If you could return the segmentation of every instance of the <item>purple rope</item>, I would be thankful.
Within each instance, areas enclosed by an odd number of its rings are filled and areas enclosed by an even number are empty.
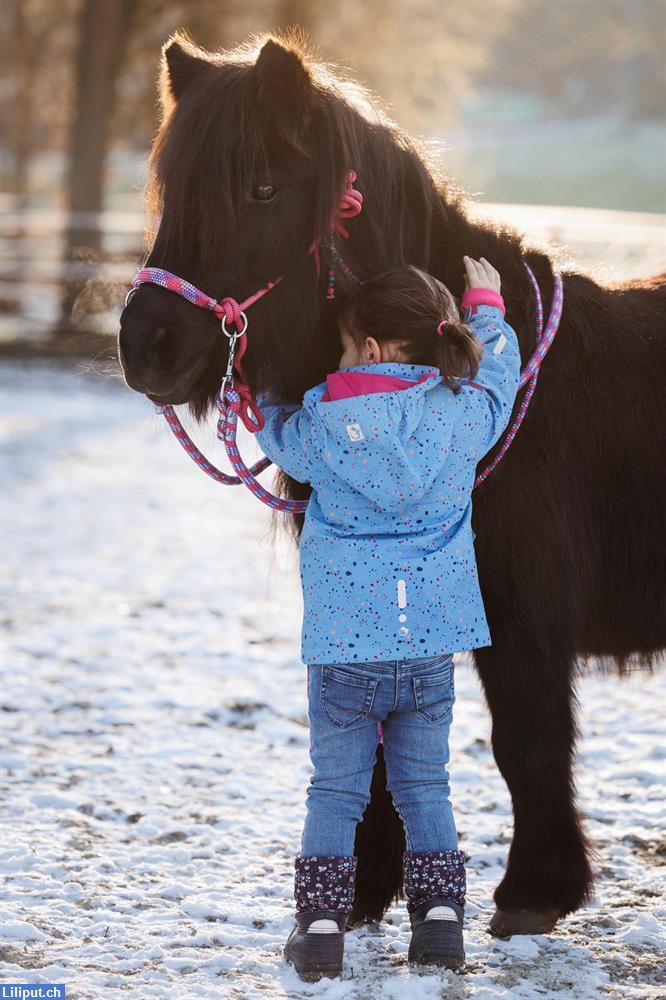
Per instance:
[[[536,331],[537,346],[522,372],[519,383],[519,389],[529,382],[528,388],[508,433],[499,451],[493,459],[475,479],[474,487],[479,486],[497,466],[506,453],[522,423],[535,390],[541,363],[554,340],[558,329],[563,307],[563,286],[560,274],[554,274],[554,286],[551,307],[545,331],[543,327],[543,305],[538,283],[530,267],[524,263],[535,292],[537,312]]]
[[[147,283],[155,284],[181,296],[197,307],[212,311],[221,310],[218,301],[178,276],[159,268],[151,267],[144,267],[136,274],[131,283],[134,289],[138,289],[142,284]]]
[[[261,501],[274,509],[291,513],[304,513],[309,501],[291,501],[276,496],[264,488],[255,477],[257,466],[267,467],[260,462],[249,470],[241,458],[236,441],[237,422],[241,401],[241,397],[232,385],[226,388],[224,402],[218,398],[218,404],[221,414],[218,424],[218,433],[223,439],[228,457],[241,482]],[[265,458],[261,461],[267,464],[271,464],[270,460]]]
[[[201,469],[216,481],[229,486],[240,485],[243,481],[240,477],[228,475],[212,465],[194,443],[185,430],[172,406],[168,405],[161,407],[156,407],[157,412],[163,414],[168,424],[175,436],[186,452]],[[257,475],[272,464],[270,459],[263,457],[254,464],[247,472],[251,475]]]
[[[519,388],[526,384],[537,371],[557,332],[562,312],[563,298],[563,290],[561,277],[557,274],[554,275],[553,297],[548,321],[545,332],[543,326],[543,306],[539,286],[531,269],[525,265],[534,290],[537,310],[536,331],[536,348],[522,372],[520,381]]]

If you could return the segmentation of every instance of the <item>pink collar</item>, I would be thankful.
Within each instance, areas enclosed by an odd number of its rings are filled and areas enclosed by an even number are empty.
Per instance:
[[[360,395],[382,392],[400,391],[409,388],[430,378],[437,377],[434,373],[426,374],[413,381],[382,373],[373,373],[362,371],[338,371],[326,376],[326,390],[321,398],[321,402],[334,401]]]

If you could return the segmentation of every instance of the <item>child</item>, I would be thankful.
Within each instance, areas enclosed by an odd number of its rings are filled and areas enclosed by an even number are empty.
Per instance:
[[[355,831],[367,805],[376,750],[378,723],[382,723],[387,784],[405,829],[404,882],[412,930],[408,960],[458,967],[464,963],[462,924],[466,879],[449,797],[448,738],[454,700],[453,652],[491,645],[477,574],[471,524],[471,499],[476,467],[507,426],[518,387],[520,358],[516,334],[505,321],[499,274],[485,259],[464,258],[467,288],[463,300],[470,326],[461,323],[453,296],[437,279],[409,266],[364,282],[341,311],[341,369],[304,394],[303,406],[279,403],[270,391],[259,399],[267,423],[257,437],[264,452],[292,477],[313,486],[300,543],[304,614],[301,657],[307,663],[312,773],[300,853],[295,860],[296,922],[284,951],[303,980],[341,974],[345,924],[352,909],[356,868]]]

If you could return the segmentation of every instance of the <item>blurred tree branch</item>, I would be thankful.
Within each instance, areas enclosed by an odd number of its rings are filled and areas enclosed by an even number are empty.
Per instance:
[[[16,208],[26,207],[29,196],[29,167],[36,148],[44,143],[45,132],[62,138],[62,128],[65,122],[68,93],[67,80],[72,50],[73,33],[71,29],[76,0],[62,0],[57,4],[44,0],[7,0],[0,10],[0,63],[2,67],[2,84],[0,88],[0,132],[10,157],[8,180],[9,189],[16,198]]]

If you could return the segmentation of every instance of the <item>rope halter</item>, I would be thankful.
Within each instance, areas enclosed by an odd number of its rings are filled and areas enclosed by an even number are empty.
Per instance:
[[[217,300],[184,279],[168,271],[154,267],[143,267],[133,278],[125,302],[126,307],[134,292],[143,284],[155,284],[179,295],[196,307],[212,311],[221,322],[221,332],[229,339],[229,359],[218,397],[218,409],[224,402],[225,389],[234,382],[234,371],[237,375],[236,388],[241,399],[240,416],[245,427],[251,432],[262,429],[264,425],[264,419],[246,379],[241,362],[247,347],[247,337],[248,321],[246,311],[282,281],[284,276],[279,276],[241,302],[230,296]],[[346,176],[344,189],[337,209],[331,221],[332,228],[345,238],[349,239],[349,233],[340,220],[353,218],[362,212],[363,194],[352,186],[358,175],[351,169]],[[310,246],[308,255],[313,255],[318,278],[320,273],[319,245],[322,239],[318,235]],[[232,331],[227,330],[227,325],[235,327]],[[164,412],[165,407],[158,407],[159,412]],[[236,353],[236,343],[241,342]]]

